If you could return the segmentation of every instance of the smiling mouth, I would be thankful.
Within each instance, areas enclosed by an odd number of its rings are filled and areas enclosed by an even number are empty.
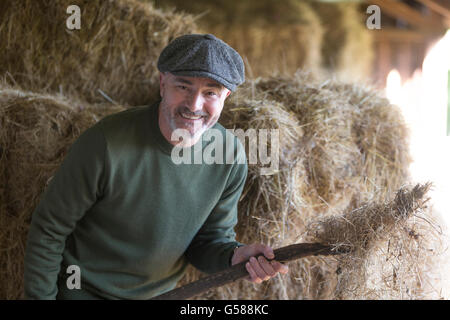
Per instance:
[[[203,118],[205,116],[197,115],[188,114],[186,113],[180,112],[181,117],[188,120],[199,120]]]

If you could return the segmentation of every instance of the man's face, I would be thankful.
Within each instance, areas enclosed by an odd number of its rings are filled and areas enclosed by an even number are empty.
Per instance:
[[[160,92],[162,99],[160,104],[159,123],[161,131],[164,136],[170,143],[175,145],[179,142],[171,139],[173,131],[177,129],[185,129],[189,134],[189,141],[183,141],[183,146],[187,147],[196,143],[204,132],[215,124],[218,120],[223,108],[224,102],[230,93],[230,91],[214,80],[207,78],[203,78],[180,76],[176,76],[169,73],[160,73]]]

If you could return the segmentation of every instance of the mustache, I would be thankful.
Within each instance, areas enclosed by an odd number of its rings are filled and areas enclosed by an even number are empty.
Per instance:
[[[179,107],[177,111],[180,113],[184,113],[191,116],[200,116],[209,117],[209,114],[205,112],[200,111],[198,112],[191,112],[189,108],[187,107]]]

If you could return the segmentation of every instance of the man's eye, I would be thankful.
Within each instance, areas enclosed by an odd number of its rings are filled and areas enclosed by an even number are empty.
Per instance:
[[[178,88],[182,90],[187,90],[187,87],[182,85],[178,85]]]
[[[217,96],[217,94],[218,93],[214,92],[210,91],[212,92],[207,92],[207,95],[210,96]]]

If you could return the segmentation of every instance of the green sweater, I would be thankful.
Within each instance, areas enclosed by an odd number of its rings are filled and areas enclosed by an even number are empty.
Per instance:
[[[247,174],[245,152],[239,140],[217,123],[214,128],[235,141],[233,148],[223,148],[224,155],[236,160],[234,164],[175,164],[171,158],[172,146],[161,134],[158,124],[158,104],[151,106],[134,108],[105,118],[84,132],[71,147],[66,157],[45,191],[33,214],[25,253],[25,296],[31,299],[79,298],[84,299],[98,298],[109,299],[147,299],[173,289],[183,274],[189,261],[202,272],[213,273],[228,267],[233,250],[239,243],[235,241],[234,227],[237,221],[237,203],[242,192]],[[66,278],[72,274],[66,271],[69,265],[79,266],[81,275],[81,289],[67,289]],[[201,148],[192,147],[192,157],[216,140],[206,141],[200,139]]]

